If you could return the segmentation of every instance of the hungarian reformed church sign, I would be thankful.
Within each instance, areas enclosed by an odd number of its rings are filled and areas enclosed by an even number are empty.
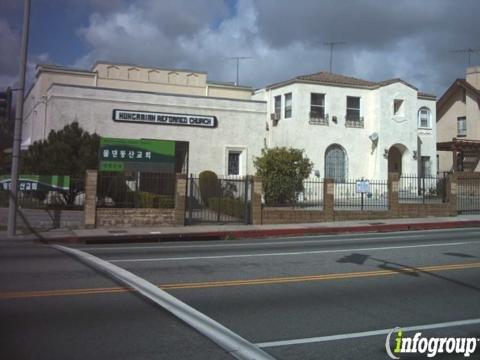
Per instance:
[[[196,127],[213,128],[217,126],[216,116],[193,115],[165,113],[132,111],[115,109],[113,112],[113,121],[125,122],[146,123],[164,125],[175,125]]]

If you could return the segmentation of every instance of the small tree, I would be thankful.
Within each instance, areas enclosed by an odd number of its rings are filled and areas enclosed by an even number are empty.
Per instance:
[[[77,122],[74,122],[57,131],[52,130],[49,134],[47,139],[34,142],[22,156],[22,172],[30,174],[51,175],[68,175],[72,177],[83,177],[87,169],[97,169],[98,165],[98,153],[100,137],[96,134],[90,134],[82,129]],[[70,191],[62,194],[67,204],[73,204],[76,195],[83,190],[71,186]]]
[[[296,199],[296,195],[303,190],[303,180],[309,177],[313,167],[313,164],[304,154],[303,150],[283,147],[278,147],[269,149],[263,149],[261,156],[254,159],[254,165],[257,171],[257,175],[262,176],[263,188],[267,205],[280,204],[288,204],[293,203]]]

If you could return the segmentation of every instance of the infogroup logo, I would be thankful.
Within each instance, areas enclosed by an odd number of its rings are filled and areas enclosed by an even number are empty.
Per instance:
[[[433,358],[438,354],[448,353],[446,354],[461,354],[465,357],[468,357],[475,352],[479,339],[473,337],[469,338],[454,338],[422,337],[422,333],[418,332],[412,337],[405,337],[401,328],[397,327],[388,333],[385,344],[386,352],[391,359],[400,359],[400,355],[409,353],[424,354],[429,358]],[[390,341],[393,333],[396,333],[395,343],[393,349],[390,348]]]

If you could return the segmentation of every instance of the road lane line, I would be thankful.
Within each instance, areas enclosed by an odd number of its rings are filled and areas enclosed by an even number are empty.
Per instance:
[[[400,239],[400,236],[388,236],[379,238],[371,237],[367,238],[351,239],[348,238],[344,239],[322,240],[310,240],[288,241],[282,241],[256,242],[249,240],[245,240],[251,242],[247,243],[236,243],[230,244],[226,243],[220,244],[206,244],[184,245],[161,245],[153,246],[149,245],[145,246],[121,246],[99,247],[78,247],[76,248],[83,251],[109,250],[131,250],[154,249],[164,249],[207,248],[230,247],[262,246],[283,245],[297,245],[317,243],[321,244],[343,242],[351,240],[356,241],[381,240],[386,239]],[[402,237],[401,240],[409,238],[419,238],[416,234]]]
[[[350,279],[366,277],[391,276],[405,273],[428,272],[436,272],[480,268],[480,261],[473,263],[452,264],[429,266],[414,268],[401,268],[389,270],[378,270],[358,272],[339,273],[282,277],[251,279],[230,280],[205,282],[162,284],[157,286],[163,290],[170,290],[193,289],[243,286],[264,285],[272,285],[299,282],[320,281]],[[93,288],[75,289],[55,290],[12,292],[6,292],[0,293],[0,300],[43,297],[87,295],[92,294],[117,293],[128,292],[133,290],[122,287],[108,287],[106,288]]]
[[[382,247],[360,248],[347,249],[327,250],[308,251],[290,252],[265,253],[255,254],[220,255],[214,256],[204,256],[182,257],[143,258],[133,259],[109,259],[108,261],[113,263],[124,262],[142,262],[165,261],[176,261],[199,260],[228,259],[237,258],[260,257],[285,256],[310,255],[316,254],[339,253],[361,251],[372,251],[395,250],[418,248],[438,247],[449,246],[454,246],[470,244],[475,244],[479,242],[468,241],[469,242],[440,243],[415,245],[396,246]]]
[[[142,278],[126,270],[90,254],[85,252],[59,245],[52,245],[52,247],[71,256],[126,285],[160,306],[214,342],[234,357],[241,360],[249,360],[253,359],[264,360],[270,360],[275,359],[255,345],[251,343],[212,319]]]
[[[435,230],[408,231],[407,233],[417,235],[405,235],[405,231],[389,233],[397,235],[385,236],[381,235],[385,233],[379,233],[374,237],[372,233],[364,234],[349,234],[327,235],[317,235],[287,236],[278,237],[268,242],[257,242],[257,240],[242,240],[248,243],[218,244],[203,244],[181,245],[167,245],[169,244],[139,246],[135,245],[127,246],[119,246],[115,245],[109,246],[78,246],[72,247],[81,250],[117,250],[165,249],[202,248],[232,246],[271,245],[286,244],[298,244],[321,243],[355,241],[361,241],[385,239],[396,239],[419,238],[437,235],[448,235],[449,232],[458,232],[458,229],[449,229]],[[472,228],[462,228],[470,236],[480,234],[479,230]],[[301,239],[310,239],[314,238],[318,240],[298,240]],[[297,241],[285,241],[283,240],[297,239]],[[336,239],[328,240],[333,237]]]
[[[257,343],[255,344],[261,348],[265,348],[297,345],[333,341],[340,340],[344,340],[374,336],[386,335],[392,331],[393,328],[369,331],[352,333],[306,338],[276,341]],[[400,326],[403,332],[437,329],[443,328],[464,326],[480,324],[480,318],[470,319],[465,320],[431,324],[406,327]]]

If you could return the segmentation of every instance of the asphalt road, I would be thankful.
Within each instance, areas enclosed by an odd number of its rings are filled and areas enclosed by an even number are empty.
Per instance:
[[[147,280],[221,324],[278,359],[386,359],[385,332],[367,336],[366,332],[421,326],[424,336],[463,337],[480,337],[480,229],[345,235],[235,241],[187,242],[132,245],[109,245],[81,246],[77,248],[117,265]],[[219,359],[232,357],[214,343],[161,308],[74,259],[46,246],[3,244],[0,249],[0,359]],[[426,355],[402,355],[401,358],[426,359]],[[473,358],[480,357],[480,342]],[[437,355],[440,359],[464,357]]]

